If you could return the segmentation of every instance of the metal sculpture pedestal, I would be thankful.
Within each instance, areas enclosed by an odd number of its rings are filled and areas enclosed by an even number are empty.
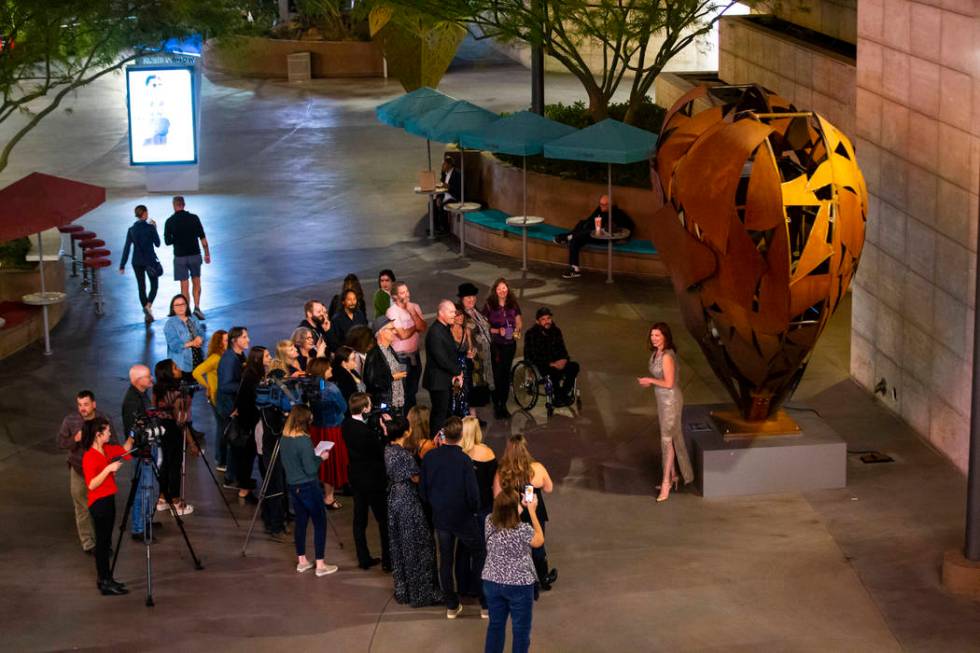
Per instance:
[[[776,429],[762,427],[757,437],[743,433],[727,435],[714,416],[729,411],[732,405],[717,404],[713,405],[692,405],[684,407],[683,422],[684,434],[688,442],[699,490],[704,498],[713,498],[757,494],[792,492],[846,487],[846,443],[824,420],[814,413],[806,411],[794,412],[792,421],[799,425],[795,433],[790,424],[784,434],[775,433]]]

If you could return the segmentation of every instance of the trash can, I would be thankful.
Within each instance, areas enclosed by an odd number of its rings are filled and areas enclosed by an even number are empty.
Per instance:
[[[300,52],[287,55],[287,73],[289,82],[299,82],[311,80],[311,52]]]

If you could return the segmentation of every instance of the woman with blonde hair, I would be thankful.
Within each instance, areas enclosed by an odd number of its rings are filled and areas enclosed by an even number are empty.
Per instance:
[[[275,354],[272,365],[272,370],[281,370],[286,376],[293,377],[306,375],[298,360],[299,353],[293,341],[288,339],[278,341]]]
[[[462,433],[459,446],[472,460],[480,497],[479,519],[481,524],[493,509],[494,491],[494,481],[498,466],[498,462],[492,449],[482,443],[483,434],[477,417],[467,416],[462,419]],[[466,580],[472,577],[468,570],[472,564],[472,557],[460,541],[457,548],[456,565],[456,576],[460,594],[479,596],[479,587],[467,587]]]
[[[286,475],[288,492],[292,500],[295,514],[294,540],[297,557],[297,573],[303,573],[314,566],[305,555],[307,522],[312,520],[314,528],[315,571],[317,577],[337,572],[338,566],[326,564],[324,558],[326,539],[326,517],[323,501],[323,492],[319,482],[318,471],[323,461],[329,459],[329,449],[317,455],[308,431],[313,419],[312,411],[300,403],[293,407],[286,421],[280,442],[280,456]]]
[[[526,486],[532,485],[536,500],[534,509],[544,531],[544,525],[548,520],[548,514],[543,499],[543,494],[553,492],[553,482],[545,466],[533,458],[527,447],[527,440],[522,434],[511,436],[500,460],[493,486],[494,497],[504,490],[523,494]],[[541,591],[548,591],[557,579],[558,574],[557,569],[549,569],[546,550],[542,545],[531,552]],[[529,522],[530,518],[526,510],[522,516],[523,521]]]

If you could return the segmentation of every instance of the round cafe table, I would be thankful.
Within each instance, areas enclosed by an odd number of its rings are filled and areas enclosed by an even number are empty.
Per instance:
[[[607,283],[612,283],[613,279],[612,274],[612,246],[614,241],[626,239],[631,235],[631,230],[624,228],[614,230],[611,234],[605,229],[598,232],[594,231],[590,233],[591,238],[597,240],[602,240],[607,241]]]
[[[538,216],[511,216],[506,219],[506,224],[517,227],[518,226],[522,228],[522,271],[527,271],[527,227],[545,223],[545,218]]]
[[[471,202],[452,202],[444,205],[444,208],[458,217],[459,221],[460,254],[463,255],[465,251],[465,213],[480,210],[481,206],[479,203]]]
[[[58,304],[64,302],[67,296],[65,292],[49,291],[45,291],[27,294],[22,297],[22,302],[27,305],[38,306],[42,306],[42,312],[45,340],[45,346],[44,355],[51,355],[49,333],[48,306]]]

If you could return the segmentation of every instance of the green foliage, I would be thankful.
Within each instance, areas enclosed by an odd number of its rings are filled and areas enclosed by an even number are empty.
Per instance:
[[[528,170],[565,179],[584,181],[594,183],[606,183],[608,172],[607,164],[544,158],[542,155],[527,158]],[[595,122],[583,101],[578,101],[568,105],[560,103],[545,105],[545,117],[579,129],[587,127]],[[649,164],[646,160],[632,164],[612,166],[615,185],[650,188]],[[658,134],[665,114],[665,109],[648,101],[638,108],[636,126]],[[609,116],[621,121],[629,108],[629,102],[609,104]],[[499,159],[520,168],[523,164],[522,157],[502,154],[496,154]]]
[[[518,41],[538,47],[561,64],[583,84],[593,119],[600,120],[608,115],[610,101],[622,81],[628,78],[630,86],[630,106],[624,117],[626,122],[636,125],[636,112],[651,89],[655,79],[670,59],[708,33],[720,13],[732,6],[736,0],[389,0],[394,3],[464,26],[477,38],[493,38],[506,42]],[[590,66],[591,52],[597,48],[601,53],[601,70],[593,71]],[[650,42],[655,36],[662,43],[656,52],[650,51]]]
[[[0,172],[4,169],[14,146],[47,115],[56,109],[67,95],[145,54],[156,52],[165,39],[200,34],[211,36],[238,33],[248,29],[242,4],[234,0],[0,0],[0,34],[9,44],[0,51],[0,127],[12,119],[15,123],[12,135],[0,151]]]
[[[0,269],[28,269],[32,267],[26,260],[26,256],[30,249],[30,242],[28,237],[22,238],[0,243]]]

